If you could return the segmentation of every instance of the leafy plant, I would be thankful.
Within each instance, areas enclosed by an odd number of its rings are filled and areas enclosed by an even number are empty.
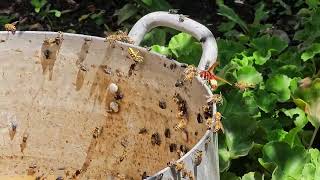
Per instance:
[[[296,21],[297,25],[287,32],[264,22],[269,22],[270,12],[274,12],[274,9],[265,10],[267,6],[262,2],[254,5],[256,9],[252,23],[248,23],[222,1],[218,1],[218,13],[225,21],[220,24],[218,29],[222,35],[218,40],[220,67],[216,67],[216,73],[234,84],[231,86],[221,85],[215,93],[222,93],[224,97],[224,104],[217,109],[224,115],[222,120],[225,130],[225,134],[219,134],[219,148],[221,179],[272,179],[276,180],[303,179],[317,179],[319,175],[319,150],[312,148],[320,123],[320,63],[319,59],[320,49],[320,15],[319,0],[309,0],[305,2],[299,0],[294,5],[297,9]],[[201,54],[201,45],[189,35],[184,33],[180,33],[170,39],[168,46],[160,45],[153,45],[151,50],[190,64],[197,64]],[[292,14],[294,9],[282,1],[277,1],[285,14]]]

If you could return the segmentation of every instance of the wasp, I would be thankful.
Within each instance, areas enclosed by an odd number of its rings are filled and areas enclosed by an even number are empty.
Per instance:
[[[16,22],[5,24],[4,27],[5,30],[12,33],[14,35],[16,31],[16,26],[15,26],[18,22],[17,20]]]
[[[215,115],[215,120],[213,132],[218,132],[221,128],[221,130],[224,134],[224,130],[221,120],[222,116],[220,112],[216,112]]]
[[[191,65],[187,66],[187,67],[184,72],[185,78],[184,76],[184,81],[192,81],[194,77],[198,75],[198,71],[196,67],[194,65]]]
[[[132,60],[133,60],[138,63],[142,63],[143,61],[143,57],[139,55],[140,51],[138,50],[136,51],[132,48],[128,48],[128,52]]]
[[[208,68],[208,70],[201,71],[199,74],[201,78],[207,81],[208,81],[208,82],[210,86],[212,91],[216,90],[218,86],[218,84],[217,80],[221,81],[230,85],[232,84],[230,83],[226,80],[216,75],[212,72],[215,68],[216,67],[219,65],[219,62],[217,62],[212,65],[212,66]]]
[[[223,103],[223,98],[221,94],[222,93],[218,94],[214,94],[209,96],[205,96],[207,97],[207,103],[213,103],[222,105]]]

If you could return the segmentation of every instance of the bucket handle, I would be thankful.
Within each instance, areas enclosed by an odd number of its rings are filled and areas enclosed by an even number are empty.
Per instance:
[[[197,69],[203,70],[208,68],[215,63],[217,56],[218,50],[216,41],[213,35],[209,29],[203,25],[197,22],[182,15],[178,14],[171,14],[167,12],[159,11],[157,12],[149,13],[136,22],[129,33],[129,37],[131,37],[135,45],[139,45],[143,39],[145,34],[153,28],[161,26],[168,27],[184,32],[191,34],[194,37],[201,42],[202,48],[202,55]]]

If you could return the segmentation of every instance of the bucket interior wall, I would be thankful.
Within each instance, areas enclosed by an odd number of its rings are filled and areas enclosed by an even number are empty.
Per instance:
[[[141,49],[140,53],[144,58],[144,63],[138,63],[132,68],[134,62],[128,52],[128,45],[117,43],[113,45],[109,45],[101,38],[92,37],[90,41],[85,40],[85,36],[64,34],[62,44],[55,60],[51,62],[47,62],[41,49],[44,39],[56,37],[58,33],[44,33],[20,32],[13,36],[3,32],[0,37],[4,42],[0,42],[0,134],[0,175],[30,175],[39,176],[43,174],[67,177],[76,176],[81,179],[93,178],[98,179],[114,176],[123,176],[134,179],[140,179],[143,173],[151,175],[166,167],[168,161],[179,159],[177,151],[184,148],[191,149],[203,136],[207,130],[202,107],[206,102],[206,96],[207,92],[203,85],[195,79],[190,83],[186,82],[181,86],[177,85],[177,80],[182,80],[184,68],[172,61]],[[177,104],[173,98],[176,92],[186,101],[188,119],[185,131],[174,128],[180,120],[177,116],[179,112]],[[119,87],[120,97],[107,90],[110,83],[114,83]],[[119,112],[109,112],[111,102],[117,102],[119,106]],[[16,125],[16,131],[12,132],[12,124]],[[203,119],[203,123],[198,122],[200,114]],[[30,167],[36,171],[30,171]],[[139,49],[132,47],[135,51]]]

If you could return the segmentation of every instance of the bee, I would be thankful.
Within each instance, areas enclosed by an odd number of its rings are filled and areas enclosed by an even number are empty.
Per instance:
[[[222,93],[218,94],[214,94],[209,96],[206,96],[207,100],[207,103],[214,103],[222,105],[223,103],[223,98],[221,94]]]
[[[79,69],[85,72],[89,71],[88,70],[88,69],[84,64],[80,63],[79,65]]]
[[[179,149],[176,151],[179,158],[183,157],[185,154],[185,152],[184,152]]]
[[[169,9],[168,13],[171,14],[177,14],[179,10],[180,9]]]
[[[193,163],[197,166],[199,166],[202,161],[202,157],[203,153],[201,150],[196,150],[195,154],[194,155]]]
[[[180,14],[179,17],[179,22],[184,22],[185,18],[189,16]]]
[[[208,136],[205,140],[205,150],[207,150],[210,142],[211,142],[211,138]]]
[[[244,82],[237,82],[236,84],[235,82],[235,86],[241,90],[239,91],[244,91],[248,89],[249,88],[255,88],[255,85],[253,84],[248,83]]]
[[[4,27],[5,30],[12,33],[14,35],[16,31],[16,26],[15,26],[18,22],[17,20],[16,22],[5,24]]]
[[[162,172],[161,174],[160,174],[155,177],[155,180],[162,180],[163,176]]]
[[[194,180],[194,177],[191,171],[187,171],[185,168],[183,171],[182,169],[182,177],[184,178],[188,177],[189,180]]]
[[[213,119],[212,118],[208,118],[206,122],[207,129],[210,130],[212,129],[213,125]]]
[[[140,51],[138,50],[136,51],[132,48],[128,48],[128,52],[132,60],[133,60],[137,63],[142,63],[143,61],[143,57],[139,55]]]
[[[184,70],[184,74],[185,78],[184,76],[184,81],[192,81],[194,77],[198,75],[198,71],[196,67],[194,65],[190,65]]]
[[[187,121],[185,119],[181,119],[183,120],[180,120],[178,124],[175,126],[174,127],[175,130],[184,130],[185,129],[187,125]]]
[[[215,115],[215,120],[213,132],[218,132],[221,128],[221,130],[224,134],[224,130],[221,120],[222,116],[220,112],[216,112]]]
[[[191,171],[188,171],[186,174],[186,175],[189,179],[190,180],[194,180],[194,177]]]
[[[118,31],[114,33],[108,36],[107,35],[106,41],[111,42],[109,43],[113,44],[117,41],[126,42],[124,43],[134,44],[134,41],[128,36],[127,32],[119,31]]]
[[[159,133],[154,133],[153,135],[152,133],[151,139],[151,143],[152,145],[156,145],[160,146],[161,142],[161,139]]]
[[[95,139],[99,137],[101,134],[103,129],[101,126],[100,128],[98,127],[97,126],[93,132],[93,138],[95,138]]]
[[[174,168],[177,172],[179,172],[185,169],[185,165],[184,162],[180,161],[182,162],[172,161],[168,163],[168,165],[170,168]]]

